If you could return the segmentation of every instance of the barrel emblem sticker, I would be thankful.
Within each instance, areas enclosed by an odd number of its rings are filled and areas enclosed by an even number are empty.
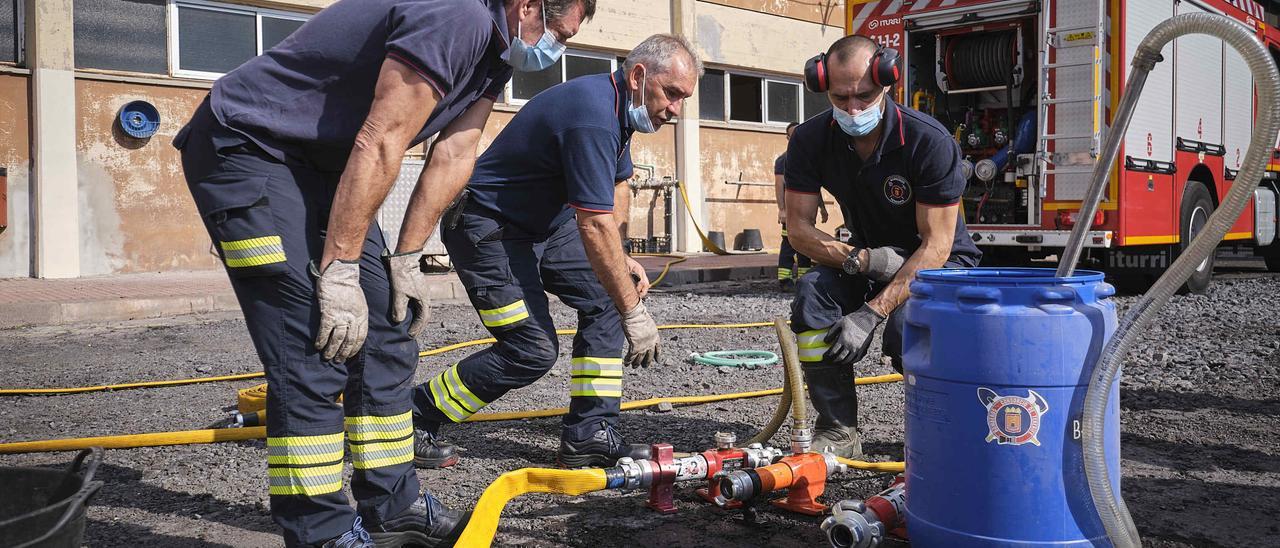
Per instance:
[[[980,387],[977,391],[980,402],[986,407],[988,432],[985,442],[995,441],[998,445],[1022,445],[1028,443],[1039,446],[1037,435],[1041,425],[1041,418],[1049,409],[1047,400],[1033,390],[1027,390],[1028,394],[1026,398],[1014,395],[999,395],[991,389]]]

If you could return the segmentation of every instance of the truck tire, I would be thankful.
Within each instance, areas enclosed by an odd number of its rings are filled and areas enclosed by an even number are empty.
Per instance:
[[[1213,201],[1206,185],[1198,181],[1190,180],[1186,184],[1181,202],[1179,228],[1180,239],[1177,248],[1179,254],[1185,252],[1192,240],[1203,229],[1214,209]],[[1203,261],[1182,287],[1180,292],[1199,294],[1206,291],[1210,283],[1216,254],[1212,254]]]
[[[1280,240],[1265,247],[1259,249],[1259,253],[1263,258],[1269,272],[1280,272]]]

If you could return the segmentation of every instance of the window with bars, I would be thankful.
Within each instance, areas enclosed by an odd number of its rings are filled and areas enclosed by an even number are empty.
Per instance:
[[[0,63],[9,63],[16,64],[20,63],[21,44],[20,37],[23,31],[20,19],[22,0],[0,0]]]
[[[174,75],[202,78],[216,78],[232,70],[253,57],[274,46],[303,24],[308,17],[304,14],[209,2],[183,2],[174,3],[174,26],[171,36],[171,59]]]
[[[581,76],[613,72],[620,63],[618,58],[605,54],[598,54],[590,52],[569,50],[553,65],[539,72],[514,72],[507,91],[508,103],[521,104],[532,98],[537,94],[553,86]]]
[[[772,78],[717,69],[707,69],[699,82],[699,118],[703,120],[727,122],[741,122],[776,126],[801,121],[825,109],[826,94],[809,94],[798,81]]]

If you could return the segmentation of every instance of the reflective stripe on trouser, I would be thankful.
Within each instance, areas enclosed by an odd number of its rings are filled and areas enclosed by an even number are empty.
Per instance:
[[[384,467],[408,462],[412,460],[414,443],[411,411],[406,412],[392,416],[378,416],[374,415],[350,416],[346,417],[346,428],[351,450],[353,467],[357,469],[368,469]]]
[[[796,278],[803,276],[812,269],[808,267],[797,267],[796,274]]]
[[[267,437],[269,489],[269,495],[300,495],[313,496],[341,491],[344,452],[342,432],[330,435]]]
[[[492,213],[470,210],[462,214],[456,227],[444,229],[442,238],[471,301],[497,342],[492,346],[467,357],[446,372],[415,388],[414,401],[419,427],[430,429],[439,423],[459,421],[507,393],[536,381],[555,365],[559,354],[559,343],[548,307],[547,292],[555,295],[578,312],[577,332],[573,341],[573,358],[603,357],[620,360],[624,343],[620,315],[591,269],[572,215],[565,215],[544,240],[531,237],[516,240],[509,223]],[[616,423],[621,398],[605,394],[621,392],[620,378],[600,376],[589,379],[585,375],[571,390],[570,407],[563,421],[567,432],[604,422]],[[501,226],[507,239],[489,241]],[[520,319],[497,326],[498,321],[523,315]],[[612,374],[614,368],[596,364]]]
[[[623,367],[621,358],[577,357],[571,359],[571,389],[569,394],[573,397],[586,396],[618,398],[622,398],[622,385]]]
[[[821,361],[824,354],[831,345],[825,342],[825,338],[830,329],[821,329],[817,330],[808,330],[797,334],[798,357],[801,362],[813,363]]]
[[[829,347],[816,333],[821,332],[824,337],[828,328],[845,315],[854,312],[883,289],[883,284],[873,284],[862,276],[850,276],[837,269],[819,265],[797,281],[792,306],[792,329],[796,332],[801,362],[813,363],[821,360],[822,353]],[[883,354],[890,357],[895,368],[901,368],[902,338],[905,306],[899,306],[884,323],[881,346]],[[960,266],[948,261],[947,268]]]
[[[458,373],[457,363],[434,377],[426,383],[434,406],[453,422],[462,422],[488,404],[477,397],[462,381]]]
[[[483,324],[490,328],[507,326],[525,319],[529,316],[528,310],[523,299],[507,305],[493,309],[484,309],[478,310]]]
[[[318,544],[349,531],[358,511],[368,524],[401,513],[420,495],[418,479],[410,463],[354,471],[349,484],[358,504],[354,510],[342,488],[344,415],[383,417],[401,415],[410,409],[408,384],[417,362],[417,344],[406,332],[412,315],[399,325],[391,323],[387,269],[380,256],[385,244],[376,223],[368,231],[360,254],[360,281],[369,309],[367,339],[359,355],[345,363],[325,362],[313,347],[319,316],[308,264],[323,250],[326,216],[304,213],[328,210],[340,175],[276,163],[215,122],[205,103],[174,141],[182,150],[183,169],[195,203],[210,236],[222,254],[250,336],[266,374],[269,487],[272,519],[280,526],[287,546]],[[262,264],[236,267],[244,258]]]
[[[219,245],[222,250],[226,265],[229,269],[261,266],[269,264],[285,262],[286,258],[280,235],[273,235],[234,241],[220,241]]]
[[[787,268],[779,267],[777,270],[777,279],[781,280],[792,279],[792,268]]]

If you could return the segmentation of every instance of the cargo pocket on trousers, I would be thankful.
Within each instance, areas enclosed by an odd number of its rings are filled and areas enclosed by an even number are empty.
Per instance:
[[[217,251],[231,277],[249,277],[277,275],[287,271],[286,255],[281,235],[277,230],[265,189],[270,177],[265,175],[238,173],[216,173],[198,182],[193,189],[193,194],[203,212]]]

